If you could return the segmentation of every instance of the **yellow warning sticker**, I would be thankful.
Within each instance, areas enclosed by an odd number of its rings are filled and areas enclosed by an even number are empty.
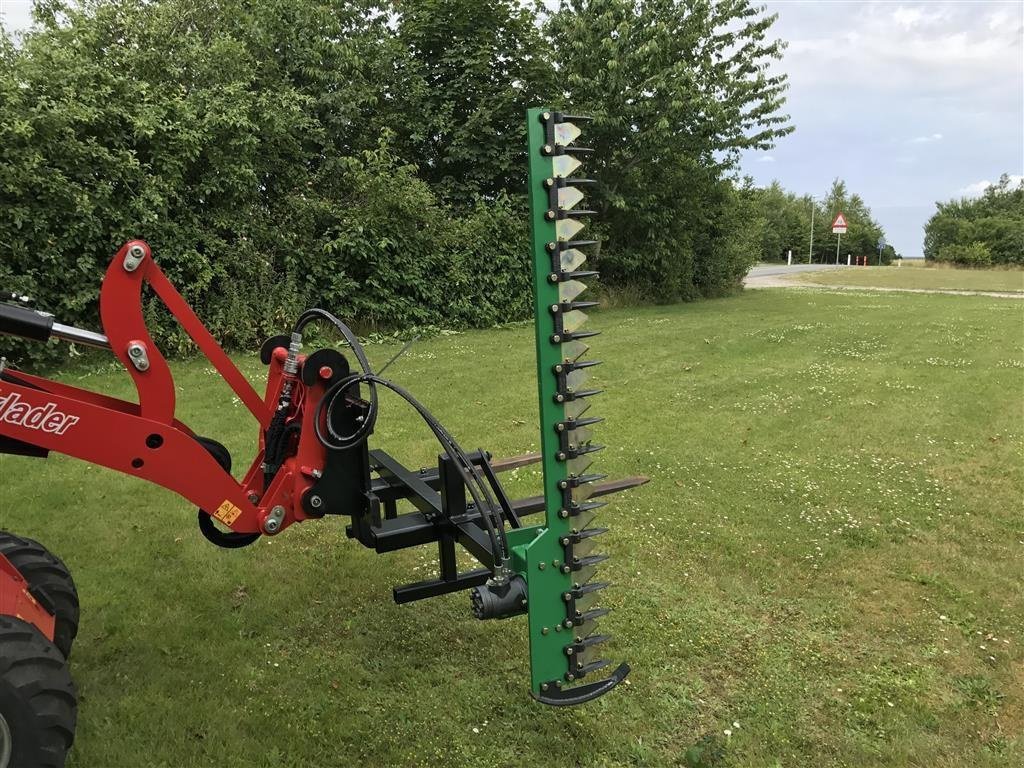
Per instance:
[[[227,525],[231,525],[241,515],[242,510],[228,500],[225,500],[212,515],[217,519]]]

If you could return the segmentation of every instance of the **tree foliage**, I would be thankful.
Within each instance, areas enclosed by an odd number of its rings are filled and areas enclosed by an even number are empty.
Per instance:
[[[490,197],[512,190],[520,193],[526,182],[524,114],[527,108],[546,102],[553,94],[554,62],[536,23],[535,10],[517,0],[493,0],[483,3],[460,0],[419,0],[409,3],[394,2],[397,37],[404,55],[399,58],[396,110],[391,121],[398,134],[398,146],[404,157],[417,162],[422,177],[453,205],[464,206],[480,195]]]
[[[968,266],[987,266],[993,264],[1024,264],[1024,180],[1014,184],[1005,173],[997,184],[989,186],[980,197],[973,199],[964,198],[937,204],[937,210],[925,226],[924,254],[926,259]]]
[[[757,219],[753,224],[759,231],[760,261],[785,261],[790,249],[796,262],[835,263],[838,245],[840,263],[846,263],[847,255],[854,257],[868,257],[870,264],[887,264],[899,256],[890,244],[886,244],[879,254],[878,245],[885,232],[872,216],[870,210],[859,195],[850,193],[842,180],[836,179],[826,194],[821,198],[787,192],[777,181],[764,188],[751,190],[751,194],[756,202]],[[838,212],[842,212],[848,223],[848,231],[840,239],[832,232],[831,225]],[[811,245],[812,210],[813,214],[813,249]]]
[[[785,80],[768,69],[783,47],[769,35],[774,18],[744,0],[691,2],[603,0],[565,2],[551,14],[513,0],[481,4],[467,0],[357,0],[340,4],[329,0],[44,0],[36,5],[37,25],[15,45],[0,31],[0,285],[31,295],[64,322],[95,328],[97,283],[112,253],[126,240],[138,236],[151,242],[161,265],[218,337],[235,346],[249,346],[286,325],[304,305],[321,304],[365,325],[488,324],[523,317],[530,311],[523,110],[541,102],[596,115],[584,139],[599,151],[584,171],[602,181],[596,201],[605,214],[606,247],[598,259],[608,285],[641,285],[654,300],[717,295],[733,289],[758,251],[757,235],[744,222],[758,215],[758,200],[733,177],[741,150],[768,147],[790,129],[781,113]],[[149,307],[158,340],[173,352],[185,343],[168,318]]]
[[[746,202],[726,176],[735,168],[742,149],[766,148],[791,130],[781,110],[786,77],[769,72],[769,65],[781,55],[783,44],[768,35],[775,17],[744,0],[680,3],[669,0],[565,0],[547,25],[560,62],[558,73],[572,110],[595,117],[586,127],[586,143],[597,150],[585,170],[604,182],[597,196],[607,238],[599,265],[609,281],[643,285],[653,298],[665,300],[717,294],[735,287],[749,266],[752,251],[736,247]]]

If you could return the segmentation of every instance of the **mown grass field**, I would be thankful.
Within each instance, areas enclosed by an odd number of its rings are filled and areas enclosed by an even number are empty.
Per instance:
[[[598,313],[598,383],[604,386],[601,470],[616,475],[647,473],[653,482],[606,508],[615,611],[605,625],[617,638],[615,655],[635,666],[628,686],[583,708],[553,711],[529,698],[525,626],[474,621],[464,594],[399,607],[389,600],[392,585],[427,577],[434,551],[378,556],[345,539],[343,519],[300,525],[243,551],[218,551],[200,538],[190,506],[166,491],[69,459],[1,458],[0,524],[48,543],[73,568],[81,593],[84,619],[72,660],[81,695],[79,733],[71,765],[81,768],[163,766],[699,766],[1019,766],[1024,764],[1024,303],[983,297],[774,290],[696,304]],[[388,373],[418,394],[468,447],[487,446],[498,456],[526,452],[538,443],[531,329],[521,327],[425,339]],[[182,418],[230,445],[240,465],[254,442],[244,413],[204,364],[176,364]],[[437,451],[407,407],[388,397],[375,441],[409,463],[431,464]],[[126,376],[102,372],[66,376],[85,386],[128,395]],[[517,495],[536,491],[537,474],[520,469],[509,483]],[[390,358],[396,346],[369,348],[377,365]],[[242,357],[244,371],[260,376],[257,358]]]
[[[832,271],[802,273],[793,277],[795,281],[812,284],[891,288],[906,288],[932,290],[953,290],[1024,293],[1024,269],[963,269],[936,267],[891,267],[854,267]]]

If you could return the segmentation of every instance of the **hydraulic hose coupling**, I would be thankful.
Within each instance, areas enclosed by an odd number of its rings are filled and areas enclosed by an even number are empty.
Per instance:
[[[298,355],[302,347],[302,334],[294,331],[291,335],[291,339],[286,360],[283,367],[283,371],[286,376],[293,378],[298,374]]]

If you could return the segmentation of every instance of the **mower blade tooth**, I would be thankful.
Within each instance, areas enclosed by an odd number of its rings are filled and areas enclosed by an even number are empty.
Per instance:
[[[575,586],[582,586],[588,583],[594,576],[599,565],[609,558],[607,555],[590,555],[575,561],[571,565],[573,582]]]
[[[610,582],[591,582],[574,591],[573,595],[574,599],[574,605],[576,613],[581,616],[593,609],[599,602],[602,599],[604,590],[610,586]]]
[[[567,211],[572,209],[584,199],[584,193],[579,188],[571,186],[566,186],[558,188],[558,205],[561,210]]]
[[[590,349],[589,345],[581,341],[575,340],[561,344],[563,362],[570,363],[576,361]]]
[[[566,332],[563,336],[564,340],[569,341],[593,337],[601,334],[601,331],[576,331],[572,332]]]
[[[601,423],[605,420],[603,417],[589,417],[582,419],[572,419],[570,425],[573,429],[585,426],[589,426]]]
[[[599,635],[595,634],[584,639],[582,642],[569,647],[573,649],[571,656],[570,669],[574,671],[574,674],[579,671],[584,671],[589,664],[596,661],[599,654],[603,649],[599,646],[605,642],[611,640],[611,635]]]
[[[559,283],[559,297],[561,302],[572,302],[578,296],[587,289],[587,285],[580,281],[576,280],[567,280]]]
[[[571,333],[582,327],[589,319],[587,315],[581,311],[577,310],[573,310],[565,313],[562,318],[562,327],[565,332]]]
[[[553,175],[557,178],[567,178],[576,170],[581,167],[582,163],[575,157],[570,155],[557,155],[552,158]]]
[[[579,137],[582,133],[581,129],[573,123],[569,122],[563,122],[561,123],[556,123],[554,127],[554,133],[555,143],[560,146],[564,147],[568,146]]]
[[[585,665],[581,668],[578,668],[575,674],[577,680],[607,667],[613,663],[610,660],[603,659],[597,660]]]
[[[580,456],[595,453],[605,448],[604,444],[596,444],[592,442],[587,442],[576,448],[577,455]],[[571,472],[570,474],[576,474]]]
[[[575,248],[569,248],[561,251],[560,256],[560,265],[563,272],[575,272],[586,260],[586,254]]]
[[[586,226],[583,222],[576,219],[568,218],[556,221],[556,235],[558,240],[563,241],[571,240],[573,236],[580,232]]]

